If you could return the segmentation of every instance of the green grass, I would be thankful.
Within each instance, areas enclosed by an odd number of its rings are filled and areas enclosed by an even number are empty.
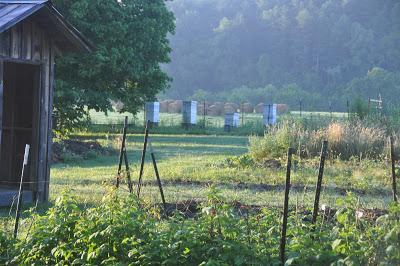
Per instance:
[[[281,158],[282,167],[278,169],[256,167],[238,168],[227,165],[226,158],[242,155],[247,152],[248,138],[237,136],[204,136],[182,135],[152,135],[151,140],[158,162],[159,171],[164,184],[167,201],[172,202],[190,199],[204,199],[208,189],[209,184],[215,184],[221,188],[223,195],[230,200],[253,204],[281,206],[283,197],[283,187],[285,175],[285,158]],[[335,205],[336,199],[344,196],[347,190],[352,191],[359,197],[360,203],[368,207],[385,208],[391,198],[389,168],[384,162],[362,161],[352,161],[346,162],[328,160],[326,164],[321,204]],[[51,170],[50,203],[63,191],[69,190],[80,199],[83,204],[96,205],[108,191],[117,173],[118,153],[111,156],[99,156],[95,159],[75,161],[68,164],[63,163],[55,164]],[[313,203],[314,189],[318,166],[318,159],[299,161],[295,156],[292,171],[292,179],[291,204],[299,204],[310,207]],[[143,137],[137,134],[128,134],[127,147],[133,180],[137,181],[138,177]],[[152,164],[148,154],[145,166],[143,194],[147,201],[160,202]],[[95,139],[103,145],[116,148],[118,144],[118,135],[84,134],[79,136],[84,139]],[[121,193],[127,193],[127,187],[124,181],[121,187]],[[6,214],[7,210],[2,213]]]
[[[117,124],[123,124],[126,115],[133,125],[138,125],[143,126],[145,121],[143,110],[134,116],[130,113],[124,113],[110,112],[106,114],[102,112],[97,112],[91,109],[90,113],[91,121],[94,124],[104,124],[108,125]],[[180,126],[182,122],[182,114],[178,113],[160,113],[160,126],[166,126],[171,127],[176,126]],[[259,122],[262,123],[262,114],[240,114],[240,123],[255,123]],[[206,116],[206,124],[210,127],[224,127],[224,116]],[[198,115],[198,124],[203,124],[204,118],[202,115]]]
[[[177,135],[181,134],[200,135],[219,135],[238,136],[263,135],[265,128],[263,122],[263,118],[262,114],[240,114],[239,123],[238,128],[234,128],[229,132],[225,132],[224,127],[224,116],[208,116],[204,117],[199,114],[197,124],[189,129],[182,128],[182,114],[174,113],[160,113],[160,122],[158,126],[152,129],[152,132],[156,134],[173,134]],[[91,121],[87,128],[87,132],[110,133],[120,133],[126,115],[129,119],[129,124],[128,133],[137,134],[143,132],[144,120],[144,113],[140,112],[135,116],[129,113],[125,113],[109,112],[107,115],[101,112],[90,111]],[[315,112],[302,112],[302,117],[299,116],[299,112],[294,111],[290,113],[278,115],[278,121],[283,119],[302,120],[305,125],[309,128],[317,128],[335,121],[347,118],[347,114],[343,113]]]
[[[248,138],[235,136],[152,135],[151,139],[156,155],[161,178],[165,183],[165,191],[168,201],[176,201],[193,198],[202,199],[206,193],[207,187],[210,183],[216,184],[222,188],[223,193],[228,198],[249,203],[267,205],[280,205],[282,197],[285,169],[271,169],[259,167],[238,168],[227,165],[226,158],[240,155],[247,152]],[[327,160],[324,181],[325,193],[321,196],[327,204],[334,205],[335,200],[348,190],[356,192],[362,202],[371,207],[384,208],[390,200],[390,177],[387,167],[384,163],[368,161],[356,161],[344,162]],[[52,168],[51,201],[63,190],[69,188],[85,202],[94,203],[99,200],[108,191],[103,182],[110,184],[116,175],[118,157],[116,153],[114,156],[101,156],[93,160],[74,162],[70,164],[57,164]],[[292,174],[292,183],[294,187],[291,200],[293,204],[301,198],[306,206],[311,206],[318,165],[318,159],[299,161],[295,158]],[[130,161],[133,180],[137,181],[143,139],[143,135],[129,134],[127,143],[128,155]],[[145,196],[150,200],[159,201],[157,188],[154,183],[155,179],[150,157],[147,156],[144,174],[144,180],[147,185],[143,190]],[[96,139],[104,145],[114,147],[118,144],[116,140],[116,135],[109,135],[108,139],[99,135],[84,135],[85,138]],[[121,191],[127,190],[125,183]],[[285,158],[281,158],[283,167]]]
[[[234,136],[161,135],[151,135],[151,141],[157,158],[159,171],[163,182],[166,200],[171,203],[189,200],[205,200],[209,190],[209,185],[214,184],[221,190],[221,194],[229,201],[239,201],[246,204],[264,205],[274,207],[281,207],[284,195],[285,165],[285,158],[280,158],[282,168],[274,169],[258,167],[238,168],[230,166],[226,159],[247,153],[248,137]],[[386,209],[391,199],[389,167],[384,162],[362,161],[336,161],[327,160],[320,203],[335,207],[337,198],[344,198],[347,191],[353,191],[362,207]],[[84,206],[97,206],[102,198],[109,193],[117,172],[118,152],[113,155],[101,156],[93,159],[54,164],[51,170],[50,203],[38,205],[37,212],[44,212],[64,190],[68,190]],[[299,160],[294,156],[292,175],[292,188],[290,194],[290,205],[307,208],[311,208],[313,204],[318,165],[318,158],[310,160]],[[147,203],[157,203],[161,201],[152,165],[148,154],[144,171],[144,185],[142,189],[142,196]],[[137,181],[138,177],[143,138],[142,134],[128,134],[127,147],[133,181]],[[98,140],[102,145],[117,149],[119,135],[92,134],[86,133],[75,136],[85,140]],[[12,233],[14,210],[10,214],[9,209],[4,208],[0,210],[0,225]],[[32,221],[29,218],[29,214],[24,214],[21,223],[21,228],[28,228]],[[124,179],[118,192],[123,195],[129,193]],[[25,209],[33,206],[29,204]]]

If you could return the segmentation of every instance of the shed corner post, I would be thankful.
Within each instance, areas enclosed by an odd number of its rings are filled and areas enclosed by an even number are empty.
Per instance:
[[[3,94],[3,83],[4,85],[3,79],[4,65],[4,61],[0,59],[0,159],[1,161],[1,156],[2,138],[3,118],[3,99],[4,101]]]

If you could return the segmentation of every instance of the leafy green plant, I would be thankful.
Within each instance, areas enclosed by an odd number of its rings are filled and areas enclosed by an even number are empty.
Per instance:
[[[177,211],[167,219],[163,219],[157,207],[147,206],[133,195],[121,197],[113,189],[97,207],[81,208],[76,200],[65,193],[56,200],[55,205],[42,215],[35,214],[33,226],[27,237],[13,241],[0,231],[0,260],[1,264],[22,265],[115,265],[276,265],[280,263],[278,253],[281,219],[280,211],[272,209],[254,210],[248,207],[234,208],[222,196],[218,188],[211,186],[206,201],[201,205],[201,210],[194,219],[188,219]],[[357,202],[354,196],[350,195],[338,202],[340,206],[334,218],[320,217],[316,225],[309,224],[307,215],[290,215],[288,223],[286,265],[341,265],[345,264],[360,265],[398,265],[400,261],[399,247],[400,227],[399,219],[400,209],[395,203],[391,206],[388,213],[375,221],[367,220],[357,208]]]

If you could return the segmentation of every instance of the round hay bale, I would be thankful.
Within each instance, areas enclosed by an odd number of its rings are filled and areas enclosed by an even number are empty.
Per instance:
[[[254,109],[255,109],[255,112],[259,114],[263,114],[263,112],[265,104],[264,103],[260,103],[256,105]]]
[[[163,113],[168,113],[169,102],[166,100],[165,101],[161,101],[160,104],[160,112]]]
[[[254,111],[254,106],[250,103],[246,103],[242,104],[242,112],[245,113],[253,113]]]
[[[182,111],[182,101],[178,101],[180,100],[172,102],[168,105],[168,109],[169,113],[181,113]]]
[[[212,105],[208,108],[207,113],[208,115],[213,116],[219,116],[223,114],[224,110],[223,106],[217,105]]]
[[[277,104],[277,113],[280,114],[286,113],[289,112],[289,106],[286,104]]]
[[[224,107],[224,103],[220,102],[215,102],[213,105],[220,109],[223,109]]]
[[[239,108],[237,104],[233,103],[225,103],[224,108],[225,113],[233,113],[237,112],[237,111]]]
[[[209,102],[200,101],[199,103],[198,101],[197,107],[197,111],[198,115],[204,115],[204,104],[206,108],[206,112],[207,110],[211,105]]]

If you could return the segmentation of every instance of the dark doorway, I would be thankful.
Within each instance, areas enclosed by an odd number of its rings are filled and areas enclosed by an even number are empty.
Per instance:
[[[8,184],[9,187],[17,187],[19,181],[24,153],[25,145],[27,144],[31,145],[30,160],[30,174],[26,176],[24,181],[28,182],[35,179],[36,175],[38,134],[38,105],[40,81],[40,66],[34,65],[5,62],[3,72],[3,82],[4,86],[3,97],[3,108],[2,131],[1,141],[0,174],[0,185]],[[28,184],[24,186],[27,189],[35,187]]]

